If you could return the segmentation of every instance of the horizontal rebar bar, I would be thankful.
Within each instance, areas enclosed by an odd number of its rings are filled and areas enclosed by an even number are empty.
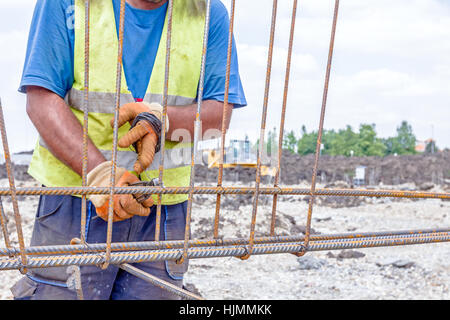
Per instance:
[[[432,233],[436,234],[450,232],[450,228],[442,228],[438,229],[409,230],[372,232],[356,233],[326,234],[312,234],[311,239],[315,241],[342,239],[353,239],[386,236],[397,236],[408,235],[412,237]],[[105,243],[92,243],[85,245],[80,244],[74,245],[60,245],[40,246],[30,247],[26,248],[26,255],[44,255],[70,253],[75,253],[73,254],[104,251],[106,247]],[[174,249],[183,247],[184,240],[172,240],[168,241],[152,241],[112,243],[111,247],[112,251],[126,251],[149,250]],[[194,239],[189,241],[189,247],[195,247],[217,246],[238,245],[248,245],[248,238],[229,238],[227,239]],[[297,242],[304,241],[304,235],[295,235],[293,236],[278,236],[256,237],[254,242],[259,244],[278,243]],[[11,256],[20,252],[18,248],[0,248],[0,256]]]
[[[315,194],[317,196],[361,197],[376,197],[411,198],[434,199],[450,199],[450,193],[446,192],[424,192],[420,191],[388,190],[354,189],[316,189]],[[109,194],[109,187],[24,187],[15,189],[18,196],[57,195],[73,195],[96,194]],[[137,186],[135,187],[118,187],[114,189],[115,194],[189,194],[190,187],[153,187]],[[247,194],[254,194],[256,188],[250,187],[204,187],[198,186],[193,188],[194,194],[226,194],[230,195]],[[262,187],[258,193],[266,195],[280,194],[278,195],[310,195],[310,189],[306,188],[286,188]],[[11,192],[9,188],[2,187],[0,190],[0,196],[9,196]]]
[[[345,239],[319,240],[310,240],[309,245],[306,251],[338,250],[343,249],[380,247],[445,242],[450,241],[450,232],[440,232],[436,233],[429,233],[417,235],[405,235],[377,236],[354,239],[355,238]],[[57,267],[73,265],[97,265],[103,263],[105,259],[104,252],[89,254],[68,254],[53,256],[29,256],[27,262],[26,268],[40,268]],[[183,255],[183,248],[177,249],[151,250],[145,250],[129,252],[112,252],[110,263],[113,264],[133,263],[168,260],[178,260]],[[248,253],[248,245],[235,245],[233,246],[201,247],[188,248],[188,259],[234,256],[242,256]],[[284,253],[297,253],[305,250],[301,242],[289,242],[283,243],[254,244],[252,251],[252,255]],[[6,270],[19,269],[25,267],[18,258],[4,258],[0,260],[0,270]]]

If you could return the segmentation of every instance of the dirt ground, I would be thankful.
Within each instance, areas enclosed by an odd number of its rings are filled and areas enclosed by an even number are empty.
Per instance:
[[[346,250],[311,252],[300,258],[290,254],[278,254],[255,256],[246,261],[235,258],[215,258],[191,260],[189,270],[185,277],[185,286],[208,299],[352,299],[356,300],[375,299],[441,299],[446,300],[450,298],[450,243],[431,244]],[[436,200],[383,199],[367,198],[319,197],[313,212],[312,228],[314,233],[333,233],[441,228],[450,226],[450,201]],[[450,192],[448,167],[450,162],[447,154],[429,158],[412,160],[429,178],[418,178],[421,174],[396,179],[401,183],[394,185],[388,184],[388,174],[384,174],[369,188],[388,188],[408,190],[424,189],[437,192]],[[223,196],[220,225],[220,237],[249,237],[252,208],[250,196]],[[297,235],[304,232],[307,212],[307,198],[303,196],[280,196],[277,214],[276,235]],[[212,237],[216,196],[212,195],[197,195],[194,200],[192,218],[192,236],[199,239]],[[19,205],[26,242],[30,239],[38,198],[28,196],[19,198]],[[257,218],[256,235],[267,235],[269,231],[272,203],[272,197],[261,196]],[[9,289],[21,276],[19,271],[0,271],[0,300],[7,300],[13,298]],[[337,173],[350,170],[342,164],[342,168],[335,165],[334,177],[319,181],[318,187],[351,187],[350,181]],[[17,246],[12,208],[9,197],[3,197],[2,202],[9,221],[8,228],[14,245]],[[16,174],[18,187],[38,186],[17,165]],[[235,172],[227,172],[224,185],[251,185],[250,174],[247,181],[235,182]],[[305,188],[309,187],[309,179],[297,179],[295,183],[288,185]],[[407,163],[400,163],[398,170],[412,171]],[[393,159],[384,159],[374,167],[382,168]],[[214,177],[196,185],[215,185]],[[208,172],[208,177],[199,169],[199,181],[215,174]],[[436,178],[429,172],[437,172],[438,168],[443,172],[441,178]],[[0,186],[6,187],[8,183],[4,176],[0,181]],[[362,162],[354,160],[352,165],[347,158],[349,168]],[[296,166],[306,167],[305,163],[297,161]],[[326,160],[321,159],[322,166],[326,166]],[[325,178],[334,174],[325,173]],[[241,178],[247,174],[240,172]],[[0,245],[5,246],[2,238]]]
[[[359,166],[365,166],[365,180],[367,185],[398,185],[408,183],[413,183],[420,189],[429,189],[429,183],[438,184],[450,184],[450,150],[434,154],[430,154],[376,157],[350,157],[321,155],[319,163],[318,178],[321,183],[326,184],[342,180],[351,186],[355,173],[355,169]],[[284,150],[281,165],[281,183],[288,185],[297,184],[303,181],[311,181],[314,155],[301,156]],[[246,183],[255,181],[255,169],[239,168],[224,169],[225,179],[229,181],[237,181]],[[216,182],[218,170],[199,165],[195,171],[199,181]],[[276,167],[276,157],[271,157],[275,161],[265,163]],[[265,182],[270,182],[270,177],[265,177]]]

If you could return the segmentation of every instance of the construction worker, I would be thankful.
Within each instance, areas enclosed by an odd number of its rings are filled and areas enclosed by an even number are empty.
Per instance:
[[[76,187],[82,184],[84,77],[85,65],[84,42],[85,0],[38,0],[34,11],[24,69],[19,91],[27,94],[27,113],[38,131],[39,137],[28,172],[41,184],[48,187]],[[168,0],[126,0],[125,16],[122,85],[119,118],[119,143],[116,179],[116,186],[126,186],[141,180],[149,180],[158,176],[160,135],[157,129],[162,125],[162,102],[165,72]],[[206,11],[206,0],[174,0],[172,28],[169,89],[168,94],[166,148],[163,182],[165,186],[188,186],[190,174],[190,164],[173,156],[181,151],[190,153],[190,144],[181,138],[186,133],[193,137]],[[108,186],[110,181],[114,112],[120,0],[90,0],[89,128],[87,182],[89,186]],[[224,100],[229,24],[228,12],[220,0],[212,0],[202,110],[202,130],[221,129],[224,110]],[[74,238],[80,237],[81,215],[81,196],[42,195],[38,207],[30,246],[67,245]],[[96,266],[81,266],[82,287],[85,299],[177,299],[175,295],[137,278],[113,265],[104,270]],[[132,195],[115,195],[113,203],[114,220],[112,242],[149,241],[155,240],[156,196],[140,204]],[[32,269],[10,289],[16,299],[77,299],[76,292],[67,287],[67,268]],[[187,195],[163,195],[162,200],[160,240],[184,240]],[[108,195],[88,196],[86,228],[86,243],[106,243]],[[140,263],[135,266],[157,277],[181,287],[188,263],[177,264],[172,261]],[[233,44],[229,98],[231,107],[225,117],[228,126],[233,108],[245,106],[246,102],[239,75],[236,49]]]

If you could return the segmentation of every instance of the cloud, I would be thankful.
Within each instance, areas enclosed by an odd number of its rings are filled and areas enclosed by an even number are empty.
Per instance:
[[[419,140],[431,137],[431,125],[439,145],[450,147],[450,109],[447,104],[450,99],[450,64],[448,58],[450,54],[450,5],[444,1],[417,0],[407,1],[368,0],[364,1],[349,0],[341,3],[340,8],[325,124],[327,128],[343,128],[347,123],[357,127],[361,123],[376,123],[380,136],[392,136],[401,120],[410,121]],[[318,1],[307,0],[299,2],[294,49],[295,55],[301,57],[312,57],[315,66],[307,70],[298,67],[299,63],[294,63],[289,92],[286,128],[298,132],[304,123],[310,131],[318,126],[334,1]],[[263,52],[255,51],[254,61],[248,60],[240,67],[251,111],[236,111],[233,119],[236,132],[251,131],[244,123],[249,123],[250,115],[259,126],[262,100],[254,96],[263,94],[264,73],[257,68],[262,68]],[[240,39],[254,46],[267,46],[272,1],[264,0],[258,4],[259,21],[249,14],[252,1],[247,1],[243,8],[251,22],[238,24],[235,32],[247,34]],[[281,103],[282,88],[277,82],[283,82],[284,62],[273,66],[273,80],[269,106],[268,127],[278,126]],[[290,8],[292,1],[279,2],[277,37],[275,43],[286,48],[290,24]],[[258,136],[259,130],[255,128],[250,136]],[[261,33],[249,32],[260,27]]]

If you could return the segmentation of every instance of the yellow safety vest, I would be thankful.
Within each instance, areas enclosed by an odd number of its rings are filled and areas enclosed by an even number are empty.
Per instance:
[[[109,161],[112,157],[113,131],[109,122],[114,117],[118,41],[114,11],[112,1],[104,0],[100,1],[91,1],[90,34],[89,102],[88,133],[91,140]],[[174,0],[173,11],[168,101],[168,105],[181,106],[195,103],[200,75],[205,21],[204,0]],[[50,151],[43,140],[39,137],[29,168],[29,174],[41,183],[49,187],[77,187],[82,185],[81,177],[55,157]],[[67,93],[65,100],[78,120],[83,124],[84,77],[85,0],[75,0],[75,37],[74,60],[74,81],[72,89]],[[178,143],[167,141],[164,162],[163,184],[168,187],[189,186],[191,143]],[[162,103],[164,86],[167,31],[167,15],[165,22],[155,62],[144,101]],[[118,148],[118,165],[132,171],[137,156],[133,150]],[[141,175],[142,181],[158,177],[161,153],[159,151],[148,171]],[[121,105],[134,101],[126,83],[124,72],[122,71]],[[164,195],[161,202],[166,205],[176,204],[187,200],[187,195]],[[119,139],[131,128],[126,124],[119,129]]]

